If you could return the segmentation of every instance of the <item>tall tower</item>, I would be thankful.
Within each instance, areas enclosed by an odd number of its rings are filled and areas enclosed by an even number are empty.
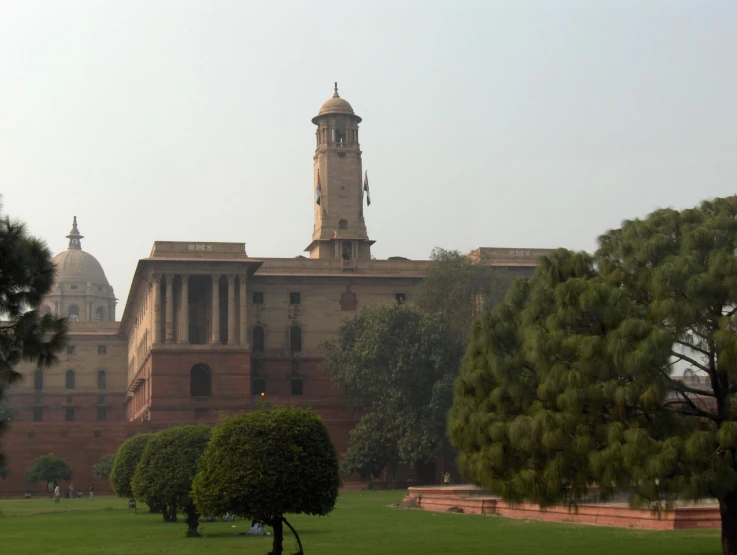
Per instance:
[[[310,258],[325,259],[340,259],[346,262],[371,259],[370,247],[374,242],[368,238],[363,212],[363,189],[361,152],[358,139],[358,128],[361,118],[355,114],[350,104],[339,96],[336,82],[333,97],[324,103],[312,121],[317,126],[316,137],[316,150],[314,156],[314,225],[312,241],[306,249],[310,254]]]

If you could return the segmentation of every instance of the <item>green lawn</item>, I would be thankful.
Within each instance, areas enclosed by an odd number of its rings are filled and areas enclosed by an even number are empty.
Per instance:
[[[417,510],[395,509],[387,506],[401,500],[402,492],[348,492],[341,495],[337,508],[329,517],[293,516],[290,520],[300,534],[307,555],[383,554],[462,555],[515,554],[610,555],[716,555],[720,553],[718,531],[649,532],[576,525],[565,525],[458,514],[431,513]],[[47,499],[17,500],[0,500],[0,552],[4,554],[127,555],[170,553],[200,555],[204,553],[221,554],[265,554],[270,550],[271,537],[234,536],[237,531],[247,531],[248,523],[244,521],[229,523],[203,523],[200,530],[204,538],[185,539],[185,523],[164,524],[160,516],[141,511],[129,516],[126,501],[110,497],[64,500],[58,505]],[[297,551],[294,538],[289,534],[285,539],[285,554]]]

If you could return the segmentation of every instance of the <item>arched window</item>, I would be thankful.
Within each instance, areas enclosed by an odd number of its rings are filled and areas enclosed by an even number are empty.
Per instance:
[[[100,307],[97,307],[95,316],[97,321],[99,322],[104,320],[105,312],[103,306],[98,306]]]
[[[289,333],[289,346],[290,352],[301,352],[302,348],[302,329],[298,326],[291,326]]]
[[[42,315],[48,315],[51,313],[51,309],[48,305],[44,305],[42,309]]]
[[[67,370],[65,376],[65,385],[66,389],[75,389],[75,383],[76,379],[75,372],[72,370]]]
[[[259,326],[254,326],[252,333],[253,338],[252,343],[252,352],[263,352],[265,347],[264,331],[263,327]]]
[[[193,397],[198,397],[211,396],[212,392],[212,373],[210,368],[207,364],[199,363],[192,367],[190,374],[190,395]]]
[[[348,224],[347,220],[343,219],[341,219],[340,221],[339,219],[338,225],[339,229],[344,230],[348,228]]]
[[[34,391],[39,392],[43,391],[44,385],[44,374],[41,369],[37,369],[34,373]]]
[[[97,386],[98,390],[106,390],[107,388],[107,375],[105,370],[98,370],[97,377]]]
[[[70,305],[68,309],[68,319],[71,321],[79,321],[79,308],[75,305]]]

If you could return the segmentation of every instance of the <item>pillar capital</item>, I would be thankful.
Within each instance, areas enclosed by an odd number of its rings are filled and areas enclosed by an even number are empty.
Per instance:
[[[167,285],[169,285],[173,282],[174,276],[174,274],[165,274],[165,278]]]
[[[211,274],[210,276],[213,283],[219,283],[221,276],[221,274]]]
[[[188,283],[190,276],[189,274],[180,274],[180,279],[182,283],[182,284],[187,283]]]
[[[227,281],[229,284],[234,282],[236,276],[233,274],[227,274],[226,277]]]

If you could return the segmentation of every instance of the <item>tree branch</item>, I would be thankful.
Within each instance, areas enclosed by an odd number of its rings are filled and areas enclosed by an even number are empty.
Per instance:
[[[688,408],[695,412],[686,412],[678,411],[687,416],[696,416],[706,418],[720,423],[722,419],[717,415],[708,411],[698,408],[686,394],[681,392],[677,392],[682,396],[683,400],[676,400],[667,402],[662,404],[661,407],[675,406],[684,407],[684,400]]]
[[[682,360],[690,363],[694,366],[698,368],[707,373],[712,374],[709,368],[698,362],[692,358],[672,350],[671,351],[671,355],[676,357]]]
[[[709,356],[709,351],[693,345],[687,342],[677,340],[674,342],[683,346],[694,350],[706,356]]]

